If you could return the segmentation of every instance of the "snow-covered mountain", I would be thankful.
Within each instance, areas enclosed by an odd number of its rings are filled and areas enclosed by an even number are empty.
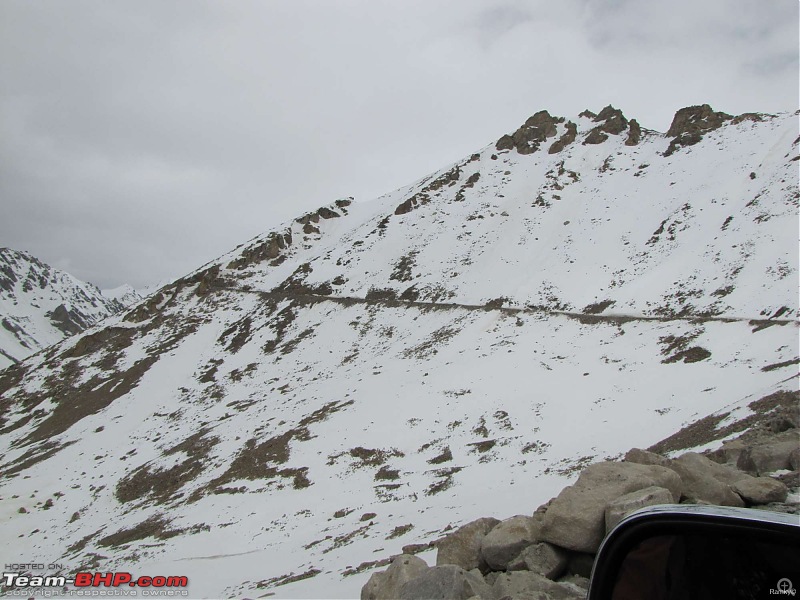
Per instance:
[[[81,332],[103,319],[124,309],[127,304],[112,296],[106,296],[94,285],[79,280],[67,273],[47,265],[28,253],[0,247],[0,354],[0,365],[1,369],[69,336]]]
[[[490,513],[499,518],[531,511],[558,492],[586,463],[657,442],[700,417],[734,407],[740,416],[749,403],[775,391],[797,389],[798,245],[797,116],[749,114],[734,118],[701,106],[679,110],[668,134],[649,131],[611,107],[567,120],[539,111],[517,130],[454,165],[368,203],[341,199],[256,239],[165,287],[137,307],[0,373],[0,536],[16,543],[0,559],[63,564],[65,568],[188,576],[192,597],[357,597],[371,566],[410,544],[426,544],[450,527]]]
[[[128,284],[124,284],[115,288],[101,290],[102,294],[107,298],[115,300],[124,308],[130,307],[141,302],[145,296],[141,295],[138,291]]]

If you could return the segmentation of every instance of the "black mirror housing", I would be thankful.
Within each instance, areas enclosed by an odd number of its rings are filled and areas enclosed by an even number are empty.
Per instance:
[[[598,551],[591,577],[588,600],[640,600],[748,599],[798,597],[800,584],[800,516],[759,510],[701,505],[659,505],[645,508],[628,515],[607,535]]]

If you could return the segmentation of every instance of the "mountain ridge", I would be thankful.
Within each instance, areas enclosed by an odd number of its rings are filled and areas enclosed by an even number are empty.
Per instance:
[[[79,280],[70,274],[45,264],[30,253],[6,248],[0,248],[0,342],[0,369],[69,336],[87,329],[108,316],[119,312],[137,299],[131,295],[116,297],[106,295],[94,285]]]
[[[355,597],[363,582],[347,574],[392,547],[427,541],[451,527],[488,514],[517,514],[521,496],[534,507],[556,494],[585,464],[666,439],[687,423],[795,385],[797,310],[795,124],[790,115],[722,119],[719,128],[706,128],[702,108],[684,119],[701,133],[664,156],[674,139],[641,129],[638,144],[626,144],[637,127],[613,110],[576,118],[574,140],[567,122],[537,113],[509,149],[497,150],[498,140],[459,162],[368,203],[341,199],[254,239],[166,286],[132,309],[0,373],[0,529],[28,556],[77,568],[187,573],[195,596],[255,596],[273,590],[285,597]],[[567,135],[558,153],[547,150]]]

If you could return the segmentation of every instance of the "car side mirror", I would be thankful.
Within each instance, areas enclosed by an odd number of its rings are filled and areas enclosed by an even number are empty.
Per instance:
[[[616,600],[773,599],[781,597],[798,597],[800,584],[800,516],[759,510],[695,505],[665,505],[645,508],[626,517],[604,540],[598,552],[593,569],[587,600]]]

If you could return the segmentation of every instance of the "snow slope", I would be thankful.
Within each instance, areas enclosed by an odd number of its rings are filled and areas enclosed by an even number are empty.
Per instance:
[[[115,288],[101,290],[102,294],[107,298],[118,301],[123,307],[130,307],[140,302],[144,297],[136,290],[128,284],[124,284]]]
[[[97,288],[91,284],[80,281],[71,275],[43,263],[28,253],[0,247],[0,345],[0,369],[82,330],[123,309],[125,305],[112,296],[106,296]]]
[[[553,154],[547,148],[570,132],[565,120],[532,132],[545,139],[505,150],[503,139],[455,165],[368,203],[341,200],[252,241],[166,287],[133,309],[2,372],[0,382],[0,536],[16,543],[2,551],[4,561],[63,562],[65,569],[126,570],[136,575],[188,575],[191,597],[357,597],[370,565],[478,516],[529,513],[571,481],[581,465],[660,441],[694,419],[785,389],[797,389],[797,150],[795,115],[761,116],[725,121],[694,138],[643,131],[636,145],[625,145],[635,129],[631,123],[595,144],[602,122],[591,116],[575,119],[575,139]]]

